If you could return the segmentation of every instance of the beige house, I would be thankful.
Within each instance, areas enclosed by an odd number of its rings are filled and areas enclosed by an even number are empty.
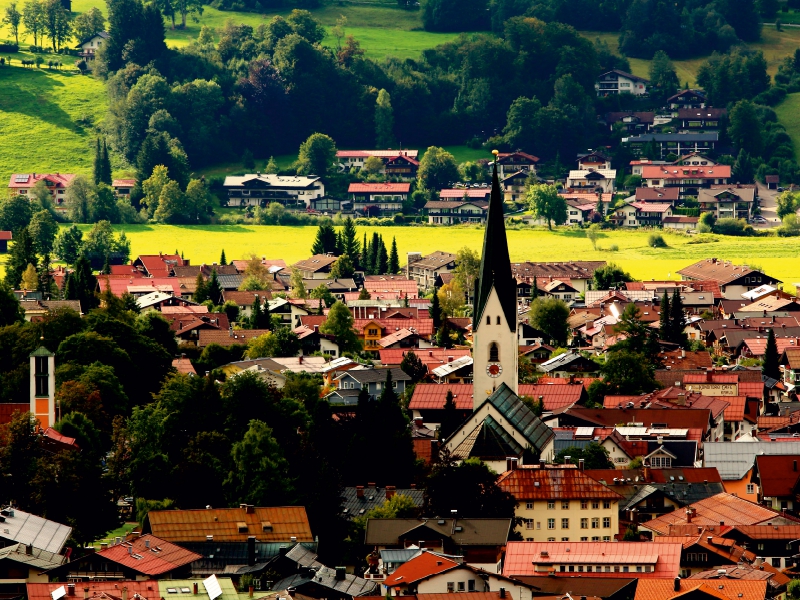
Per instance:
[[[421,253],[415,252],[409,252],[407,258],[406,275],[408,279],[413,279],[417,284],[420,289],[425,290],[432,289],[436,282],[437,277],[442,274],[452,272],[456,266],[456,254],[441,251],[437,251],[423,257]]]
[[[582,469],[572,465],[539,465],[514,467],[514,461],[509,461],[512,468],[501,475],[498,481],[500,487],[514,496],[517,501],[515,516],[522,519],[522,524],[517,527],[518,533],[527,541],[544,542],[551,541],[612,541],[619,530],[619,502],[624,497],[584,474]]]

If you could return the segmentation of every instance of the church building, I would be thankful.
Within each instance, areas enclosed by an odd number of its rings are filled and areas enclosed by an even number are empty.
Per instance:
[[[551,458],[555,433],[518,398],[518,320],[516,282],[512,274],[503,214],[503,196],[501,191],[495,161],[479,277],[476,282],[473,318],[473,350],[474,368],[473,413],[462,426],[445,441],[445,446],[455,459],[478,457],[500,473],[506,470],[506,458],[517,457],[521,464],[536,457]]]

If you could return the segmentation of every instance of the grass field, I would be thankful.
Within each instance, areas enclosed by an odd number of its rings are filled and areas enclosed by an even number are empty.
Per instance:
[[[7,181],[12,172],[90,172],[93,158],[93,144],[95,137],[95,127],[102,119],[107,109],[106,96],[103,83],[93,78],[81,75],[71,66],[56,70],[19,67],[19,59],[31,56],[21,53],[12,55],[14,65],[0,68],[0,150],[0,181]],[[45,61],[53,58],[49,55],[44,55]],[[60,61],[69,57],[57,57]]]
[[[764,26],[762,32],[762,40],[758,43],[748,45],[753,49],[762,51],[768,63],[768,71],[770,75],[774,75],[782,59],[791,54],[800,46],[800,28],[787,28],[780,32],[775,30],[774,26]],[[701,64],[705,61],[706,57],[673,61],[681,84],[688,82],[690,86],[695,85],[697,72]],[[599,38],[607,43],[612,51],[618,52],[618,34],[610,32],[596,32],[586,31],[581,34],[592,40]],[[650,60],[635,59],[629,59],[633,74],[643,77],[648,77]]]
[[[791,137],[794,145],[796,159],[800,160],[800,93],[788,94],[784,101],[775,108],[779,121],[786,129],[787,134]]]
[[[742,238],[714,236],[715,242],[706,244],[688,244],[691,238],[667,233],[662,234],[670,247],[656,250],[647,245],[648,232],[618,231],[602,234],[598,246],[605,249],[615,243],[620,251],[593,250],[583,231],[566,229],[550,232],[543,229],[508,230],[509,249],[512,261],[606,260],[620,264],[638,279],[678,278],[675,271],[704,257],[716,257],[759,266],[771,275],[791,285],[800,280],[800,263],[797,259],[797,240],[789,238]],[[316,227],[244,226],[201,226],[129,225],[116,228],[125,231],[132,243],[132,257],[143,253],[180,252],[194,264],[217,262],[224,247],[228,259],[245,258],[252,254],[272,258],[282,258],[291,264],[307,257],[316,232]],[[466,245],[480,253],[483,236],[483,228],[459,228],[398,227],[380,228],[358,227],[359,237],[377,230],[388,244],[394,236],[402,259],[409,250],[427,253],[437,250],[455,252]]]

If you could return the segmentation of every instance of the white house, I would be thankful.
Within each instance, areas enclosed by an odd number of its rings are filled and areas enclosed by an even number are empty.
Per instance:
[[[92,60],[95,58],[95,54],[109,37],[109,33],[102,31],[97,33],[93,36],[81,42],[81,43],[76,47],[82,51],[78,55],[88,60]]]
[[[615,190],[616,169],[604,169],[586,170],[582,169],[580,170],[571,170],[567,178],[566,187],[570,190],[590,190],[595,191],[600,190],[604,193],[613,193]]]
[[[324,197],[325,193],[324,185],[319,176],[281,176],[273,174],[254,173],[241,176],[226,176],[223,186],[227,193],[227,206],[258,206],[265,207],[274,202],[280,203],[286,207],[304,210],[309,206],[311,199]]]
[[[617,69],[615,69],[601,74],[596,81],[595,86],[598,96],[605,96],[613,94],[628,93],[635,95],[643,95],[647,93],[648,80]]]

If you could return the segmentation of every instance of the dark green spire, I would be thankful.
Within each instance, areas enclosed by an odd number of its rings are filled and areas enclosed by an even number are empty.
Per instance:
[[[493,171],[492,187],[488,210],[479,277],[476,282],[475,305],[473,321],[473,331],[477,331],[485,319],[484,310],[492,288],[497,291],[507,325],[511,331],[516,331],[517,319],[516,284],[512,274],[503,214],[503,198],[498,179],[496,159]]]

